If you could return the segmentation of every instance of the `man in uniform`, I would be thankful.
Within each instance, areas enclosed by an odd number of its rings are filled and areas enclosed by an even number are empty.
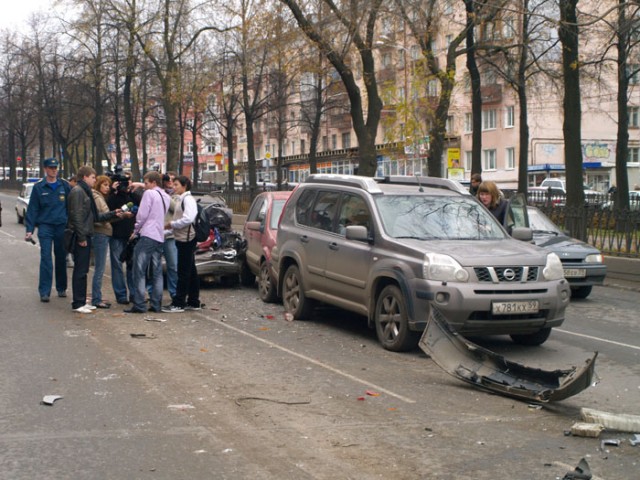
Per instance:
[[[25,240],[32,241],[32,237],[36,228],[38,228],[38,238],[40,242],[40,266],[38,291],[42,302],[49,302],[51,293],[53,272],[52,245],[55,258],[55,269],[56,289],[59,297],[66,297],[67,282],[66,259],[66,252],[63,244],[64,232],[67,222],[67,197],[71,189],[70,185],[66,180],[58,178],[58,161],[54,158],[46,158],[43,163],[46,176],[34,185],[25,217],[26,233]]]

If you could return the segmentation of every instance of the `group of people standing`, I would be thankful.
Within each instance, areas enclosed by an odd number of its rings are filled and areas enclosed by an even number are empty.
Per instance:
[[[98,308],[107,309],[112,305],[103,298],[102,283],[108,253],[110,258],[112,285],[117,303],[131,306],[123,311],[127,313],[164,312],[172,313],[200,309],[199,283],[195,262],[196,245],[194,223],[197,213],[196,201],[191,194],[191,180],[186,176],[162,175],[155,171],[144,174],[143,183],[114,181],[107,175],[98,176],[91,166],[83,166],[78,169],[75,186],[58,177],[58,162],[54,157],[44,160],[45,177],[34,186],[25,218],[26,240],[31,240],[36,228],[40,242],[40,269],[38,290],[42,302],[49,302],[53,285],[54,269],[57,297],[66,297],[67,283],[66,254],[64,243],[65,230],[73,232],[73,242],[69,249],[73,257],[72,290],[72,310],[78,313],[89,313]],[[163,288],[162,255],[166,260],[168,289],[172,300],[169,305],[162,306]],[[95,260],[90,302],[86,294],[92,252]],[[133,247],[131,255],[125,255]]]

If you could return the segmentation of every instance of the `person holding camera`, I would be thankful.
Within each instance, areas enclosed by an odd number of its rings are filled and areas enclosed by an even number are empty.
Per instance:
[[[109,242],[112,287],[118,304],[127,305],[132,301],[133,293],[133,270],[131,258],[122,262],[123,253],[133,232],[135,224],[135,211],[140,202],[141,194],[136,195],[132,188],[128,177],[125,173],[122,177],[114,177],[110,194],[107,198],[107,205],[110,210],[122,209],[126,205],[131,214],[123,216],[121,220],[112,224],[112,233]]]

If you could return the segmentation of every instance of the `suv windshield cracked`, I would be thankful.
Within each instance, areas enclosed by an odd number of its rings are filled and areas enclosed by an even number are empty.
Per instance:
[[[509,334],[515,342],[536,346],[547,340],[552,328],[562,324],[571,293],[559,257],[526,242],[514,240],[486,209],[459,184],[450,180],[426,177],[390,177],[382,179],[344,175],[312,175],[293,192],[283,211],[271,261],[278,297],[282,298],[285,310],[296,319],[311,319],[316,304],[322,302],[365,316],[384,348],[394,351],[415,349],[428,320],[431,304],[437,306],[452,327],[463,335]],[[531,231],[520,227],[519,238],[531,240]]]

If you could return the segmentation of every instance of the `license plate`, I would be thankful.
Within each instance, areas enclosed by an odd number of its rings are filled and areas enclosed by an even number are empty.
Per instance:
[[[586,269],[585,269],[566,268],[568,269],[564,269],[564,274],[565,278],[584,278],[586,275]]]
[[[539,310],[539,302],[535,299],[530,301],[501,302],[492,302],[492,313],[495,315],[505,315],[518,314],[537,313]]]

